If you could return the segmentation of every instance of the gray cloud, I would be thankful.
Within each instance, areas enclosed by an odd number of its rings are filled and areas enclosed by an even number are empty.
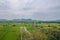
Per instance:
[[[8,1],[4,0],[0,0],[0,10],[5,10],[10,8],[9,3]]]
[[[34,12],[33,16],[32,14],[32,19],[43,20],[55,20],[60,19],[60,13],[56,12],[47,12],[49,13],[41,12]]]
[[[0,0],[0,19],[3,18],[9,19],[20,18],[28,18],[40,20],[55,20],[60,19],[60,0],[29,0],[31,1],[27,0]]]

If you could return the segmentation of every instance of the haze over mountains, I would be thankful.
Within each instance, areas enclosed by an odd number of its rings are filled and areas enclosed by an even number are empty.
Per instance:
[[[0,22],[60,22],[60,20],[54,20],[48,21],[38,20],[26,19],[14,19],[10,20],[4,19],[0,19]]]

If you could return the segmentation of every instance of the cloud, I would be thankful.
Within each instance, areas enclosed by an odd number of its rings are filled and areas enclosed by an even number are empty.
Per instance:
[[[10,10],[1,10],[0,13],[0,19],[6,19],[4,18],[9,19],[17,19],[26,18],[30,18],[31,15],[33,15],[29,12],[24,11],[20,11]]]
[[[32,14],[32,19],[41,20],[55,20],[60,19],[60,13],[56,12],[47,12],[49,13],[45,12],[34,12],[33,16]]]
[[[29,18],[39,20],[53,20],[60,19],[60,0],[0,0],[0,19],[3,18],[11,19],[18,18]]]

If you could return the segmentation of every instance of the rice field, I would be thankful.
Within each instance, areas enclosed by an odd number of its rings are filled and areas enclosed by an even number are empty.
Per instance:
[[[60,23],[29,23],[15,22],[0,22],[0,40],[60,40]]]

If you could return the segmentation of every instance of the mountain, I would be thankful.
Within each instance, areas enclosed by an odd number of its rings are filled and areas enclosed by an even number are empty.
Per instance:
[[[60,22],[60,20],[55,20],[57,21],[53,21],[56,22]]]
[[[14,19],[10,20],[4,19],[0,19],[0,22],[43,22],[48,23],[46,22],[50,23],[54,22],[52,23],[57,22],[58,23],[59,22],[60,24],[60,20],[59,20],[47,21],[36,20],[28,19]]]
[[[9,20],[5,19],[0,19],[0,22],[7,22]]]
[[[56,22],[60,22],[60,20],[56,20]]]

